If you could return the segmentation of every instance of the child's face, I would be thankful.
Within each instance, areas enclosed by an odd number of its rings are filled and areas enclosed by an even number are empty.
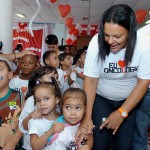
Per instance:
[[[59,61],[57,53],[54,53],[50,55],[48,59],[45,60],[47,61],[45,61],[48,66],[51,66],[55,68],[59,68]]]
[[[19,62],[20,70],[21,70],[23,74],[27,75],[32,74],[34,70],[35,70],[38,65],[37,58],[36,60],[35,56],[31,55],[24,55],[26,56],[22,57],[21,61]]]
[[[56,44],[48,45],[47,43],[47,46],[48,50],[53,51],[57,51],[58,47],[58,45]]]
[[[6,62],[0,61],[0,89],[5,87],[9,85],[9,81],[13,76],[13,72],[8,70],[8,68],[6,64],[4,63]]]
[[[65,99],[64,102],[62,109],[63,113],[65,119],[69,124],[74,125],[80,122],[82,119],[85,112],[85,106],[83,102],[84,101],[79,100],[81,99],[77,99],[67,98],[69,99]]]
[[[34,93],[37,109],[46,117],[44,118],[51,119],[50,117],[54,115],[55,115],[56,105],[59,101],[52,92],[50,88],[46,87],[40,87],[36,89],[35,94]]]
[[[62,60],[62,64],[68,67],[71,67],[72,65],[72,59],[70,55],[67,55],[64,60],[63,62]]]
[[[86,54],[87,53],[83,53],[80,57],[79,59],[80,63],[84,65]]]

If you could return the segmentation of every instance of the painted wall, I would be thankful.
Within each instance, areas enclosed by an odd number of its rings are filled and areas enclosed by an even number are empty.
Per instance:
[[[64,44],[65,46],[66,34],[67,36],[66,31],[67,33],[66,29],[65,24],[55,24],[54,30],[54,34],[58,37],[59,43],[60,46],[61,44],[62,38],[64,38]]]

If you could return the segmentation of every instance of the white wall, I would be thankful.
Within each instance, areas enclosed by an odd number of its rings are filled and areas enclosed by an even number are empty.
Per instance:
[[[59,45],[61,45],[61,41],[63,37],[64,39],[64,44],[65,46],[66,34],[66,28],[65,24],[55,24],[54,30],[54,34],[57,36],[59,41]]]

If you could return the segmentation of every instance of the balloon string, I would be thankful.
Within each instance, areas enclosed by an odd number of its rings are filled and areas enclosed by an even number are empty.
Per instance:
[[[38,6],[38,9],[34,15],[31,19],[29,23],[29,32],[30,32],[32,37],[34,37],[34,34],[32,28],[32,23],[34,19],[35,19],[39,12],[41,8],[41,4],[40,4],[39,0],[35,0]]]

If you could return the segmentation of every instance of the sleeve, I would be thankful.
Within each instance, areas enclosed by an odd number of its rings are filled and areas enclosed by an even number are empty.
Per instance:
[[[138,67],[137,76],[142,79],[148,79],[149,81],[150,77],[150,43],[149,46],[147,50],[142,53],[140,58]]]
[[[92,39],[89,44],[86,56],[84,68],[84,75],[92,77],[99,78],[100,76],[100,65],[99,61],[100,63],[99,55],[98,40],[98,34],[96,34]]]
[[[28,131],[23,128],[23,124],[22,123],[25,118],[33,111],[35,110],[34,101],[33,96],[29,97],[26,101],[24,106],[21,112],[19,119],[19,128],[22,133],[28,133]]]
[[[39,120],[33,119],[31,119],[28,124],[28,125],[29,134],[28,132],[29,136],[31,134],[35,134],[39,136],[42,136],[40,135],[39,124]]]
[[[15,88],[15,78],[12,78],[9,82],[9,87],[13,89]]]

